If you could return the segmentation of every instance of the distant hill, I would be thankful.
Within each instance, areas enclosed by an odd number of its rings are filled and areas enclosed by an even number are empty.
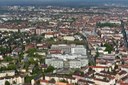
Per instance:
[[[52,5],[57,6],[55,5],[60,6],[75,6],[73,7],[77,6],[75,7],[80,6],[87,6],[96,5],[111,4],[117,4],[128,5],[128,0],[0,0],[0,5],[42,5],[46,6],[47,5]]]

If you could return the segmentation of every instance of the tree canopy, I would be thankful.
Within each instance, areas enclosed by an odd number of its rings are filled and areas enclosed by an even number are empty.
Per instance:
[[[114,49],[112,45],[108,43],[106,43],[103,45],[107,48],[104,50],[109,52],[107,53],[112,53],[110,52],[114,50]]]
[[[95,25],[98,27],[115,27],[120,26],[118,24],[106,22],[107,23],[100,23],[100,22]]]
[[[5,80],[5,85],[11,85],[10,82],[6,81]]]
[[[53,72],[55,69],[53,66],[49,66],[48,68],[43,71],[46,73]]]
[[[10,56],[5,56],[4,58],[4,62],[5,61],[9,62],[13,60],[14,59]]]

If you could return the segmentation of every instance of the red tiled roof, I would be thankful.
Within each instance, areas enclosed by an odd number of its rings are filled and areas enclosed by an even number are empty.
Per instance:
[[[52,54],[61,54],[63,52],[60,50],[49,50],[49,53]]]
[[[44,34],[48,35],[53,35],[58,33],[55,32],[49,32]]]
[[[121,82],[120,85],[128,85],[128,83],[125,83]]]
[[[117,74],[122,75],[127,73],[127,72],[123,70],[121,71]]]
[[[106,66],[89,66],[87,67],[94,68],[109,68]]]
[[[47,66],[48,65],[44,64],[43,63],[42,68],[47,68]]]
[[[40,80],[40,82],[43,82],[48,83],[48,81],[46,80]]]
[[[110,75],[105,75],[98,73],[97,73],[94,75],[102,76],[106,78],[106,77],[110,79],[113,79],[116,78]]]
[[[119,65],[124,68],[128,68],[128,64],[124,64],[126,65]]]

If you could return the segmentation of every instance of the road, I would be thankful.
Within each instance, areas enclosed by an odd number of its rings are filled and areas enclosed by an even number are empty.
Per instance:
[[[93,62],[94,64],[94,61],[95,63],[94,58],[91,54],[91,49],[90,51],[89,47],[86,34],[83,32],[82,34],[82,38],[83,38],[85,42],[85,46],[87,50],[87,54],[89,61],[89,62]]]

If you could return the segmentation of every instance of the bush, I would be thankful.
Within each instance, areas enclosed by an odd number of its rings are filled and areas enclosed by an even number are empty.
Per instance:
[[[112,47],[113,46],[108,43],[106,43],[103,45],[107,48],[104,50],[109,52],[107,53],[112,53],[110,52],[114,50],[114,48]]]
[[[11,85],[10,82],[6,81],[5,80],[5,85]]]
[[[110,27],[117,27],[118,25],[118,24],[106,22],[107,23],[100,23],[100,22],[95,25],[98,27],[107,27],[105,26]]]
[[[53,66],[49,66],[48,68],[43,71],[46,73],[53,72],[55,69]]]

